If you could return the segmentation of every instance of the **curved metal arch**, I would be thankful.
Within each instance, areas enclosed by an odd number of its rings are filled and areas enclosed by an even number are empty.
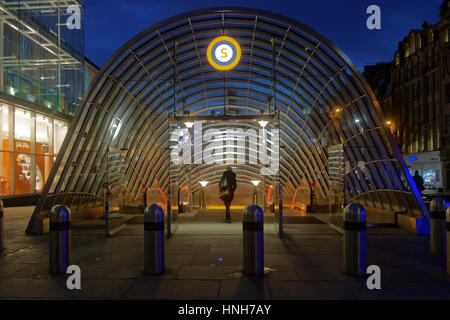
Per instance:
[[[72,192],[85,192],[101,195],[105,171],[101,170],[108,148],[127,148],[125,177],[127,193],[136,198],[142,184],[152,185],[156,180],[164,191],[168,188],[168,146],[169,140],[168,113],[182,105],[193,114],[205,115],[211,110],[223,108],[223,99],[235,101],[228,107],[242,110],[247,114],[257,114],[269,106],[264,97],[273,97],[280,112],[281,143],[286,147],[280,150],[280,180],[285,192],[294,192],[302,182],[318,183],[319,190],[326,198],[329,188],[327,146],[343,142],[350,168],[344,175],[350,198],[364,199],[375,206],[373,194],[378,195],[389,189],[402,191],[392,195],[389,207],[395,201],[412,212],[420,212],[428,219],[428,213],[388,128],[384,126],[382,113],[371,89],[353,64],[338,48],[317,32],[295,20],[265,11],[245,8],[231,7],[196,10],[167,19],[145,30],[129,41],[108,60],[91,84],[60,151],[27,230],[31,230],[34,221],[45,206],[49,195]],[[241,63],[233,70],[220,75],[207,64],[205,49],[212,37],[226,32],[240,41],[243,53]],[[194,184],[211,173],[207,168],[198,171]],[[255,175],[254,170],[244,167],[241,175],[251,177]],[[331,116],[332,110],[338,106],[342,111],[339,117]],[[404,194],[410,194],[416,204],[412,205]],[[175,92],[173,78],[175,63]],[[276,72],[274,86],[273,64]],[[275,64],[272,58],[275,45]],[[358,167],[361,161],[366,169]]]

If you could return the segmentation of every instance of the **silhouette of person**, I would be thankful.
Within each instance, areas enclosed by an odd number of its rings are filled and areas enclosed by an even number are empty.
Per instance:
[[[424,190],[424,181],[423,177],[419,175],[419,171],[416,170],[414,175],[413,178],[420,193]]]
[[[225,220],[227,223],[231,223],[231,218],[230,207],[234,196],[234,192],[236,188],[236,174],[233,172],[231,167],[228,168],[223,174],[219,184],[220,198],[224,202],[226,209],[225,216]]]

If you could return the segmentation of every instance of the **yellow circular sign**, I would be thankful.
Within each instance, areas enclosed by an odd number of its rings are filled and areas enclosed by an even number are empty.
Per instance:
[[[226,36],[221,36],[214,39],[209,45],[207,49],[207,58],[210,64],[216,69],[222,71],[227,71],[233,69],[239,62],[241,58],[241,50],[240,46],[236,40],[230,37]]]

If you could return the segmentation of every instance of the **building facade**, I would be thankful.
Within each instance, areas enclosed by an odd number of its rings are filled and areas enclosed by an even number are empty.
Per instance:
[[[390,69],[390,75],[382,75],[385,70],[385,64],[380,64],[366,68],[365,76],[376,93],[391,130],[399,145],[406,161],[412,173],[416,170],[424,176],[426,186],[431,189],[441,189],[445,192],[450,192],[450,43],[449,39],[450,19],[450,0],[444,0],[440,8],[440,20],[435,26],[424,22],[421,30],[413,30],[400,42]],[[379,79],[390,80],[391,84],[383,86]]]
[[[81,102],[86,87],[85,80],[92,76],[95,66],[84,59],[84,2],[79,0],[59,1],[21,1],[0,1],[0,54],[2,58],[0,62],[0,192],[0,196],[34,193],[41,192],[66,135],[70,123]]]

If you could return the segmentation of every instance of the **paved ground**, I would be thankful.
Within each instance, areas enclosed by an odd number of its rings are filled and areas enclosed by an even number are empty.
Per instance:
[[[189,218],[190,222],[181,224],[175,236],[166,242],[166,274],[162,276],[143,275],[143,225],[131,225],[111,238],[105,239],[98,230],[73,230],[72,263],[80,266],[82,271],[82,290],[72,292],[66,288],[66,275],[52,276],[48,273],[47,236],[30,236],[23,234],[32,208],[23,208],[9,208],[5,209],[6,249],[0,255],[0,299],[201,299],[450,299],[450,278],[445,273],[445,257],[428,254],[428,237],[413,235],[399,229],[389,228],[369,229],[368,234],[368,264],[378,264],[382,269],[382,290],[371,291],[366,288],[365,279],[350,277],[342,273],[342,236],[324,224],[316,223],[310,219],[303,224],[291,224],[286,228],[288,236],[279,240],[271,223],[265,224],[265,264],[268,273],[263,278],[242,276],[242,257],[241,226],[240,217],[235,215],[232,225],[221,223],[222,215],[207,215],[202,218]]]

